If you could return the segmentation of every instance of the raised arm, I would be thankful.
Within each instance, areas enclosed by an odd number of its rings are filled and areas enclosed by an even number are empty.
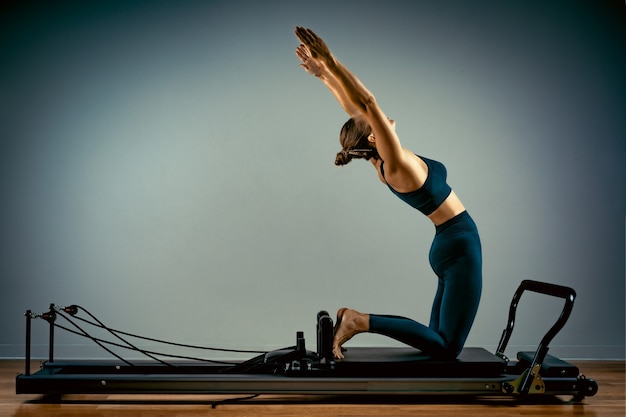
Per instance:
[[[327,68],[322,61],[313,59],[310,51],[308,47],[302,44],[296,49],[296,54],[302,62],[301,67],[305,69],[308,73],[320,79],[327,87],[335,97],[346,113],[351,117],[355,117],[360,114],[358,110],[345,94],[336,78]]]
[[[369,123],[375,136],[377,151],[385,163],[385,171],[391,173],[397,169],[407,168],[406,157],[399,140],[389,120],[377,103],[374,96],[353,73],[348,70],[331,52],[323,40],[309,29],[297,27],[296,34],[306,48],[301,48],[301,53],[310,52],[310,66],[318,69],[320,74],[325,76],[326,80],[320,77],[351,116],[362,116]],[[303,60],[303,67],[308,70]]]

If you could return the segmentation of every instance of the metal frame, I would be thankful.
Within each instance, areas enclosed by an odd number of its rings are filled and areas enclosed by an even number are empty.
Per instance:
[[[176,362],[170,367],[150,360],[131,365],[116,361],[55,361],[54,356],[54,334],[55,306],[51,304],[49,312],[39,316],[49,321],[49,358],[36,373],[30,373],[30,346],[32,311],[26,311],[26,339],[25,372],[16,378],[16,393],[53,395],[76,394],[327,394],[335,395],[374,394],[432,394],[486,396],[509,396],[523,398],[536,395],[572,395],[576,400],[595,395],[598,389],[597,383],[581,374],[576,366],[548,354],[548,345],[568,320],[576,294],[572,288],[526,280],[521,283],[511,302],[507,326],[503,332],[496,354],[492,354],[481,348],[466,348],[456,360],[440,361],[428,358],[413,348],[351,348],[344,361],[335,362],[332,352],[333,322],[327,312],[321,311],[317,317],[317,352],[307,351],[302,331],[297,333],[296,346],[267,353],[233,365]],[[504,351],[513,331],[516,312],[521,296],[526,291],[532,291],[564,299],[565,303],[561,316],[544,337],[535,352],[520,352],[514,362],[505,357]]]

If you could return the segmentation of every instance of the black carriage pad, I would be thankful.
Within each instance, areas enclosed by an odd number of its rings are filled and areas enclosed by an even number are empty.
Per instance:
[[[548,354],[546,355],[541,364],[540,375],[544,377],[571,377],[576,378],[580,373],[578,367],[570,363]],[[529,368],[531,365],[536,352],[518,352],[517,357],[519,361],[518,366]]]
[[[456,360],[444,360],[432,358],[413,348],[395,347],[351,347],[344,353],[345,359],[335,362],[335,374],[339,376],[362,377],[390,377],[467,378],[484,378],[499,377],[506,372],[507,362],[484,349],[475,347],[464,348]]]

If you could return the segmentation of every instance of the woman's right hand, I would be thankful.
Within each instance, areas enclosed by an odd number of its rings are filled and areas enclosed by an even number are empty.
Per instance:
[[[311,52],[307,46],[300,44],[296,50],[296,54],[302,63],[300,66],[308,73],[316,77],[320,77],[326,70],[326,69],[322,62],[313,58]]]

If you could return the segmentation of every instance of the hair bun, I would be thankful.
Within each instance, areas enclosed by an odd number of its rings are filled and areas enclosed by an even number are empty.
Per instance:
[[[352,156],[345,150],[341,150],[343,151],[338,152],[336,156],[335,163],[336,166],[342,166],[347,164],[352,160]]]

